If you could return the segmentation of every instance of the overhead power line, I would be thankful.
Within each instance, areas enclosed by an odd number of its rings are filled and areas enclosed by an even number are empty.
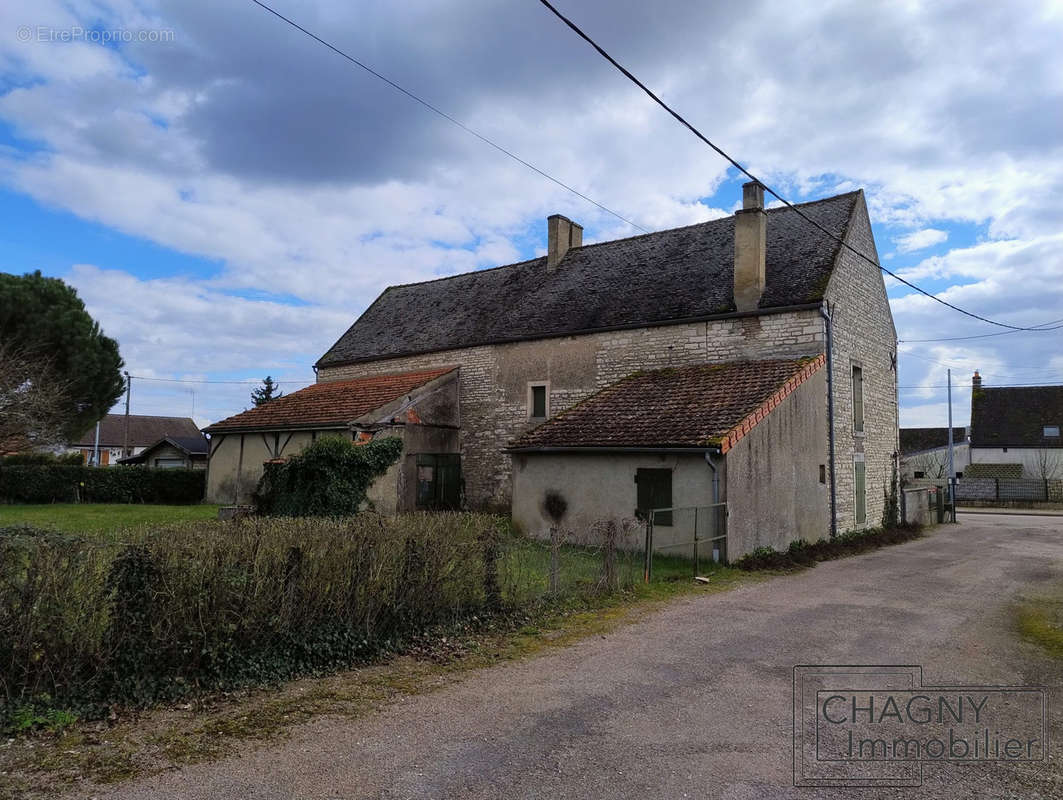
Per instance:
[[[479,140],[564,189],[638,230],[644,233],[651,232],[634,222],[525,160],[513,152],[473,129],[431,103],[395,82],[356,58],[285,16],[260,0],[250,0],[255,4],[284,22],[424,107],[448,121]]]
[[[960,313],[989,324],[1014,330],[1052,330],[1053,328],[1017,326],[993,320],[966,310],[940,298],[894,273],[854,247],[813,219],[752,173],[734,158],[710,140],[693,125],[666,103],[633,74],[616,60],[586,33],[547,0],[538,0],[549,10],[604,58],[682,125],[749,179],[758,183],[770,194],[804,220],[837,242],[846,249],[899,282],[939,303]]]
[[[920,339],[900,339],[897,343],[926,343],[968,340],[995,337],[1006,335],[1010,335],[1022,332],[1040,332],[1057,330],[1059,325],[1063,323],[1063,319],[1057,320],[1027,329],[1017,330],[1011,330],[985,334],[966,336]]]
[[[174,379],[139,376],[133,375],[132,378],[139,380],[174,383],[201,384],[225,384],[238,385],[242,384],[253,385],[261,384],[263,380],[216,380]],[[277,380],[273,382],[276,384],[291,384],[295,383],[308,384],[316,382],[316,378],[310,378],[306,379],[293,379]]]
[[[1044,381],[1046,382],[1026,383],[1013,383],[998,385],[985,384],[982,388],[1008,388],[1027,387],[1050,386],[1063,386],[1063,381]],[[948,384],[923,385],[901,386],[896,387],[900,390],[946,389],[950,387]],[[954,383],[952,385],[953,389],[971,388],[971,384],[967,383]]]

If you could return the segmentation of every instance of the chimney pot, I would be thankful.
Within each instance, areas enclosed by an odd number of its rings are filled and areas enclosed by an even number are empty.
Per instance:
[[[582,246],[583,227],[560,214],[555,214],[548,217],[548,241],[547,268],[548,272],[555,271],[570,248]]]
[[[972,380],[972,388],[976,390],[981,388],[982,384],[982,379],[977,369],[974,373]]]
[[[764,190],[762,184],[752,181],[743,185],[743,208],[735,213],[734,254],[734,300],[736,309],[741,312],[756,311],[766,284],[766,213],[763,206]]]
[[[751,181],[743,184],[743,209],[764,209],[764,186],[755,181]]]

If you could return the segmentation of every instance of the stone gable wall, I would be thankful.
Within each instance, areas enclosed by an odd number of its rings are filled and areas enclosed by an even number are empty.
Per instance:
[[[896,354],[897,341],[881,271],[848,250],[842,248],[825,296],[833,308],[833,325],[838,525],[839,533],[859,527],[855,520],[855,460],[862,456],[865,462],[866,478],[866,527],[875,527],[882,523],[885,500],[892,479],[895,453],[899,452]],[[877,253],[866,207],[862,201],[855,208],[846,240],[853,247],[877,260]],[[852,365],[857,362],[863,367],[864,436],[854,432],[852,380]]]

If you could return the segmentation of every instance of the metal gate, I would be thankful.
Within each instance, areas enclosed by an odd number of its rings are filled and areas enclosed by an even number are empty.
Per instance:
[[[644,580],[648,583],[652,577],[654,553],[662,553],[684,556],[691,559],[694,577],[698,576],[701,559],[711,556],[711,562],[727,564],[727,503],[700,506],[674,507],[653,509],[647,512],[645,526],[645,555]]]

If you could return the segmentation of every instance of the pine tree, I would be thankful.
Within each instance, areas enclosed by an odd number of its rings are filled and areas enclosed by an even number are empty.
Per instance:
[[[279,391],[277,383],[273,381],[272,377],[267,375],[263,381],[262,387],[253,389],[251,393],[252,402],[255,407],[261,406],[284,395]]]

